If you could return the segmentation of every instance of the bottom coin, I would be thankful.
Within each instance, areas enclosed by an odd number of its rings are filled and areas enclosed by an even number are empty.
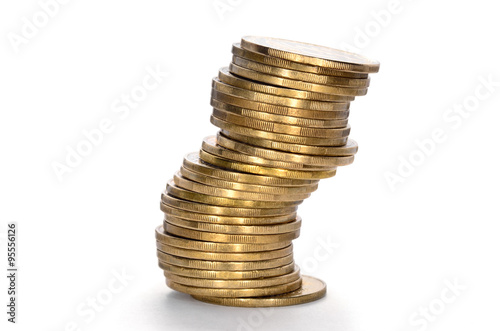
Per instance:
[[[309,276],[302,276],[302,283],[301,287],[294,291],[279,295],[263,297],[232,298],[226,297],[201,296],[197,295],[191,295],[194,299],[208,303],[228,306],[247,307],[275,307],[301,304],[311,302],[320,299],[326,295],[326,284],[322,281],[316,278]]]

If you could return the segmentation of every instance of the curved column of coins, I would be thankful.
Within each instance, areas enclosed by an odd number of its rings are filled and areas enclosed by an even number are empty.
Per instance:
[[[293,259],[292,241],[298,237],[302,220],[297,214],[297,206],[318,188],[318,180],[335,176],[337,167],[352,164],[357,148],[356,142],[347,138],[351,129],[348,122],[350,103],[357,96],[365,95],[370,81],[367,74],[379,71],[379,63],[357,55],[325,47],[277,39],[256,37],[243,37],[240,43],[232,45],[233,60],[228,68],[222,68],[212,83],[211,105],[214,109],[210,121],[221,130],[216,135],[204,138],[200,151],[186,155],[181,168],[168,183],[161,197],[161,210],[165,213],[164,223],[156,229],[157,255],[168,286],[175,290],[189,294],[198,300],[217,304],[248,307],[289,305],[313,301],[325,295],[327,287],[321,280],[301,274]]]

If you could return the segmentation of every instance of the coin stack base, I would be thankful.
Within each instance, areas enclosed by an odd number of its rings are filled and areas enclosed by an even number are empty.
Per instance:
[[[299,274],[301,269],[294,263],[292,241],[299,237],[302,220],[297,214],[297,207],[317,189],[319,180],[335,176],[338,168],[352,163],[358,148],[357,143],[349,137],[351,128],[348,122],[351,102],[358,96],[365,95],[370,84],[369,73],[378,72],[379,64],[361,56],[325,47],[279,39],[247,36],[232,47],[233,58],[229,67],[222,68],[212,82],[211,104],[213,111],[209,121],[221,130],[214,136],[207,137],[203,140],[200,151],[187,154],[180,169],[167,184],[166,189],[161,196],[160,208],[164,214],[163,224],[156,228],[156,241],[158,265],[163,270],[167,287],[185,293],[200,301],[218,305],[244,307],[272,307],[302,304],[320,299],[326,295],[326,283],[316,278]]]

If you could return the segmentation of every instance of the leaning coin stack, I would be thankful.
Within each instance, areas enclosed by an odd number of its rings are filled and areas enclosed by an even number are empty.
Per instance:
[[[379,63],[355,54],[320,46],[278,39],[248,36],[232,47],[233,58],[229,68],[222,68],[212,82],[211,104],[213,108],[211,122],[221,130],[216,135],[204,138],[200,151],[186,155],[181,168],[169,182],[161,197],[161,209],[165,215],[163,224],[156,229],[157,255],[168,286],[172,289],[192,295],[195,299],[216,304],[247,307],[282,306],[309,302],[323,297],[327,291],[325,283],[313,277],[301,275],[293,260],[292,241],[298,237],[302,220],[297,214],[297,206],[318,188],[318,180],[335,176],[337,167],[352,164],[357,148],[356,142],[348,138],[350,127],[348,121],[350,102],[357,96],[365,95],[370,81],[367,74],[379,71]]]

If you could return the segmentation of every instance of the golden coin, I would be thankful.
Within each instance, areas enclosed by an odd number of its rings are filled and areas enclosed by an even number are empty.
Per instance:
[[[227,306],[244,307],[275,307],[295,305],[311,302],[320,299],[326,295],[326,284],[322,281],[314,277],[303,275],[302,278],[302,284],[300,288],[294,291],[274,296],[247,298],[229,298],[210,296],[200,296],[192,295],[195,299],[203,302]]]
[[[213,205],[208,205],[191,201],[178,199],[165,193],[162,193],[161,199],[164,204],[169,206],[191,212],[193,213],[208,214],[215,216],[225,216],[239,218],[243,217],[246,218],[261,218],[278,216],[283,215],[289,215],[295,213],[298,208],[295,206],[283,208],[269,209],[243,208],[229,207],[224,207]]]
[[[211,261],[231,261],[235,262],[242,261],[254,261],[267,260],[279,258],[286,256],[293,252],[292,244],[286,247],[278,250],[267,251],[246,253],[210,252],[195,250],[184,249],[168,245],[158,241],[157,240],[156,245],[158,250],[171,255],[188,258]]]
[[[316,167],[297,163],[277,161],[267,159],[260,157],[253,156],[241,153],[237,151],[229,150],[217,145],[215,136],[205,137],[202,144],[202,151],[227,159],[234,161],[251,164],[275,168],[279,168],[295,170],[325,170],[325,167]],[[298,200],[307,198],[307,196],[300,198],[300,194],[294,194],[296,199],[292,200]]]
[[[266,296],[280,294],[296,290],[301,287],[301,278],[289,283],[278,285],[265,287],[242,289],[229,289],[209,288],[189,286],[173,282],[167,278],[166,282],[168,287],[175,290],[192,295],[223,297],[251,297]]]
[[[293,263],[293,258],[292,254],[280,258],[268,260],[235,262],[221,261],[209,261],[179,257],[164,253],[158,250],[157,251],[158,260],[160,261],[178,266],[198,269],[213,270],[243,271],[265,269],[279,267]]]
[[[182,219],[200,222],[233,225],[263,225],[278,224],[295,220],[297,216],[295,212],[285,215],[262,217],[242,217],[226,216],[203,214],[181,210],[182,209],[173,208],[165,204],[161,203],[161,209],[165,214]]]
[[[324,101],[334,101],[338,102],[354,100],[354,97],[348,96],[339,96],[328,94],[318,93],[285,88],[263,84],[232,75],[229,71],[229,67],[224,67],[219,70],[218,78],[222,83],[244,89],[278,96],[309,100]]]
[[[237,288],[245,289],[254,288],[266,287],[280,285],[290,283],[299,279],[300,277],[300,270],[297,268],[291,273],[279,276],[259,279],[243,280],[226,280],[204,279],[182,276],[164,270],[165,277],[171,281],[180,284],[197,287],[214,288],[226,289]]]
[[[231,62],[229,69],[232,74],[263,83],[284,87],[301,90],[320,93],[345,96],[359,96],[366,95],[368,89],[358,89],[312,83],[275,76],[257,71],[248,69],[237,65]]]
[[[311,137],[334,138],[341,138],[349,135],[350,129],[349,124],[339,121],[337,126],[333,128],[313,128],[300,126],[296,126],[260,120],[227,112],[222,110],[214,109],[213,112],[213,116],[221,120],[238,125],[264,131],[278,133],[282,133],[291,135]]]
[[[325,170],[307,171],[276,168],[265,167],[261,166],[237,162],[222,158],[204,151],[200,151],[200,157],[207,162],[231,169],[239,171],[279,177],[301,179],[299,178],[310,179],[321,179],[333,177],[336,173],[336,168],[333,168]]]
[[[251,51],[287,60],[316,66],[332,68],[344,71],[352,72],[373,73],[378,72],[380,64],[378,61],[374,61],[360,55],[332,48],[306,43],[275,38],[251,36],[246,36],[241,39],[241,47]]]
[[[342,71],[336,69],[304,64],[266,55],[241,48],[240,43],[234,43],[232,49],[233,55],[253,61],[269,65],[298,71],[307,72],[315,74],[351,78],[359,78],[363,79],[368,78],[368,74]]]
[[[318,180],[308,180],[285,178],[279,178],[271,176],[264,176],[244,173],[221,168],[203,161],[199,157],[199,152],[191,153],[185,156],[183,163],[185,168],[198,173],[213,177],[235,182],[273,186],[293,187],[298,186],[318,185]]]
[[[280,249],[287,247],[291,244],[291,241],[287,242],[279,242],[264,244],[253,244],[231,243],[222,243],[198,241],[179,237],[166,233],[162,224],[156,228],[155,236],[157,241],[169,245],[185,249],[209,252],[230,253],[238,253],[255,252],[270,251]]]
[[[264,112],[286,116],[290,116],[303,118],[320,119],[325,119],[329,120],[334,119],[344,119],[348,117],[349,104],[343,103],[336,103],[336,110],[325,111],[294,108],[259,102],[254,101],[242,98],[214,90],[212,90],[211,98],[216,100],[236,106]]]
[[[227,189],[206,185],[192,181],[182,177],[180,173],[176,173],[174,176],[174,182],[176,186],[187,190],[212,196],[225,198],[246,200],[265,201],[269,201],[273,202],[278,201],[297,201],[304,200],[311,195],[308,193],[289,195],[270,194],[262,193],[239,191]]]
[[[184,228],[200,231],[227,234],[264,235],[287,233],[299,230],[301,225],[301,219],[299,215],[294,221],[285,223],[277,224],[251,225],[220,224],[202,222],[183,219],[167,214],[165,217],[165,221],[164,228],[166,223],[172,224]]]
[[[347,106],[347,102],[342,103],[338,102],[321,101],[317,101],[284,97],[263,93],[253,91],[237,87],[223,83],[217,78],[212,79],[212,86],[213,90],[223,93],[254,101],[294,108],[306,109],[310,110],[329,111],[338,109],[339,103]]]
[[[270,149],[279,150],[292,153],[313,155],[322,156],[345,156],[354,155],[358,149],[357,143],[350,138],[345,145],[328,147],[329,146],[316,146],[293,144],[283,142],[279,142],[260,138],[256,138],[247,136],[224,130],[220,132],[225,136],[233,139],[242,142],[252,145]]]
[[[300,233],[300,229],[292,232],[276,234],[262,235],[254,235],[230,234],[210,232],[195,230],[178,226],[164,221],[164,229],[169,233],[186,238],[203,241],[234,243],[266,244],[279,242],[283,241],[288,242],[297,238]]]
[[[185,276],[194,278],[215,279],[257,279],[267,277],[272,277],[287,274],[295,270],[295,265],[293,262],[289,264],[280,267],[265,269],[242,271],[207,270],[190,268],[181,267],[159,261],[158,265],[162,270],[173,273],[177,275]]]
[[[217,118],[211,115],[210,121],[213,124],[223,130],[236,133],[247,136],[272,140],[295,144],[299,144],[315,146],[341,146],[346,144],[347,140],[347,136],[336,138],[323,138],[296,136],[287,134],[264,131],[242,126],[231,123]]]
[[[217,144],[225,148],[247,154],[279,161],[294,162],[308,165],[319,166],[343,166],[351,164],[354,160],[354,156],[327,157],[325,156],[315,156],[295,154],[257,147],[239,142],[226,137],[219,133],[217,136]]]
[[[325,85],[344,87],[354,89],[365,90],[369,86],[370,78],[362,79],[348,78],[315,74],[287,69],[256,62],[236,56],[233,56],[232,62],[236,65],[247,69],[256,71],[279,77]],[[353,93],[348,95],[354,95]]]
[[[279,115],[257,111],[236,106],[212,99],[211,104],[215,109],[220,110],[238,115],[247,117],[268,122],[274,122],[283,124],[307,127],[332,128],[345,127],[348,123],[348,119],[327,120],[313,119]]]
[[[219,187],[234,190],[272,194],[293,194],[312,193],[318,188],[318,184],[303,186],[284,187],[270,186],[234,182],[223,179],[208,176],[194,172],[183,167],[182,166],[180,172],[183,177],[196,182],[202,183],[207,185]]]
[[[295,206],[299,205],[302,201],[265,201],[247,200],[224,198],[196,192],[189,191],[176,186],[172,179],[167,185],[167,192],[171,195],[180,199],[188,200],[214,205],[233,207],[256,208],[270,208],[274,209],[277,208]]]

